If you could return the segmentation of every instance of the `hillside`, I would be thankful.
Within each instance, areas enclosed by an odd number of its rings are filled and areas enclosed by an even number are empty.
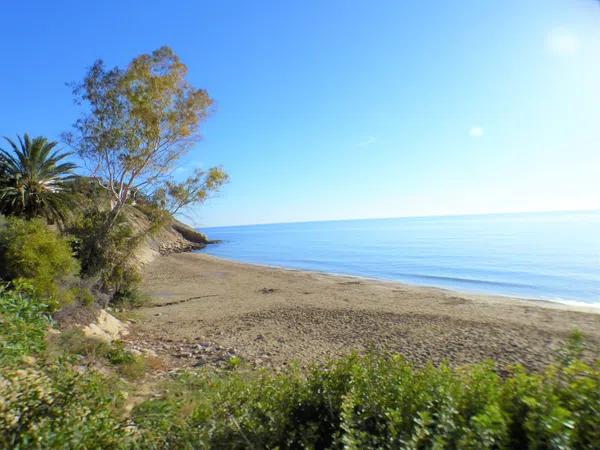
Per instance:
[[[165,255],[190,251],[203,248],[211,242],[206,235],[175,219],[170,219],[156,232],[147,235],[138,249],[135,256],[139,263],[143,265],[150,262],[160,255]],[[148,229],[150,225],[148,218],[140,211],[132,221],[139,230]]]

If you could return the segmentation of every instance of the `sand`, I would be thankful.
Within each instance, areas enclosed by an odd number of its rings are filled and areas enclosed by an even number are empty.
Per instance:
[[[252,365],[279,369],[294,361],[303,366],[355,351],[362,352],[370,350],[399,353],[418,365],[447,361],[454,366],[494,359],[501,370],[518,362],[533,370],[538,370],[553,361],[566,339],[575,328],[585,335],[586,357],[597,357],[600,353],[600,309],[580,308],[554,303],[485,295],[473,295],[440,289],[358,278],[273,268],[232,262],[201,254],[185,253],[160,257],[144,267],[143,289],[152,299],[149,305],[137,311],[138,318],[129,339],[141,349],[148,348],[168,359],[172,366],[200,366],[206,364],[221,364],[235,354]]]

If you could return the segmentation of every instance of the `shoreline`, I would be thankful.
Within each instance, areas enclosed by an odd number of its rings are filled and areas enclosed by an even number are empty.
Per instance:
[[[580,330],[585,339],[585,355],[589,358],[600,354],[600,311],[547,301],[464,293],[441,288],[415,286],[392,281],[333,275],[287,268],[276,268],[231,261],[200,253],[181,253],[157,258],[143,268],[143,290],[153,301],[137,311],[138,320],[132,337],[141,348],[149,348],[170,360],[173,367],[213,364],[208,356],[218,349],[220,361],[233,355],[260,367],[281,368],[295,360],[302,365],[317,363],[355,351],[362,353],[370,349],[401,354],[417,365],[438,364],[446,360],[454,366],[493,359],[501,370],[519,362],[529,369],[540,370],[553,361],[574,330]]]
[[[600,314],[600,303],[589,304],[583,301],[578,300],[560,299],[550,299],[538,297],[522,297],[499,293],[490,293],[474,290],[472,291],[432,285],[420,284],[397,280],[359,275],[340,273],[289,267],[236,260],[204,253],[202,249],[189,251],[189,253],[201,255],[230,263],[258,267],[268,269],[279,270],[335,277],[352,278],[367,281],[385,283],[390,283],[413,288],[436,289],[461,296],[469,296],[501,298],[509,301],[526,302],[534,302],[551,307],[554,305],[565,307],[569,310],[574,311],[593,314]],[[208,244],[223,242],[218,240]]]

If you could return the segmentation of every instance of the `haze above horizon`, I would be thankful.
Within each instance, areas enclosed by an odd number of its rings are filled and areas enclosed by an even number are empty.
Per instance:
[[[591,214],[596,214],[600,213],[600,209],[576,209],[572,210],[549,210],[531,211],[533,210],[481,213],[469,213],[447,214],[440,215],[436,214],[424,215],[409,215],[381,217],[364,217],[336,219],[328,219],[286,222],[268,222],[247,224],[225,225],[210,226],[200,227],[203,229],[226,228],[245,227],[276,225],[286,225],[319,223],[338,222],[367,221],[388,221],[407,219],[436,219],[469,218],[501,216],[505,216],[546,215]]]
[[[4,61],[0,75],[0,135],[12,137],[25,132],[58,140],[79,114],[66,82],[81,80],[87,67],[100,57],[110,66],[127,64],[133,57],[169,44],[189,68],[189,80],[196,86],[206,88],[218,106],[203,128],[204,139],[186,159],[176,175],[184,178],[194,166],[224,165],[232,180],[220,195],[184,217],[200,226],[493,213],[524,211],[598,210],[600,205],[600,6],[596,0],[551,0],[541,3],[536,0],[485,2],[474,0],[433,6],[428,2],[380,1],[375,5],[357,1],[253,2],[146,2],[143,9],[133,0],[85,3],[67,1],[10,3],[2,7],[4,38],[0,43]]]

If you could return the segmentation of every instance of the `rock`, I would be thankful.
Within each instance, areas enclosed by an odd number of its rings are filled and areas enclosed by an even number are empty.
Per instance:
[[[104,310],[101,310],[97,316],[95,321],[81,328],[84,334],[88,337],[98,338],[99,339],[106,342],[111,342],[122,337],[127,335],[128,333],[127,325]]]
[[[32,366],[33,365],[36,363],[36,359],[32,356],[28,355],[24,356],[21,359],[24,364]]]

